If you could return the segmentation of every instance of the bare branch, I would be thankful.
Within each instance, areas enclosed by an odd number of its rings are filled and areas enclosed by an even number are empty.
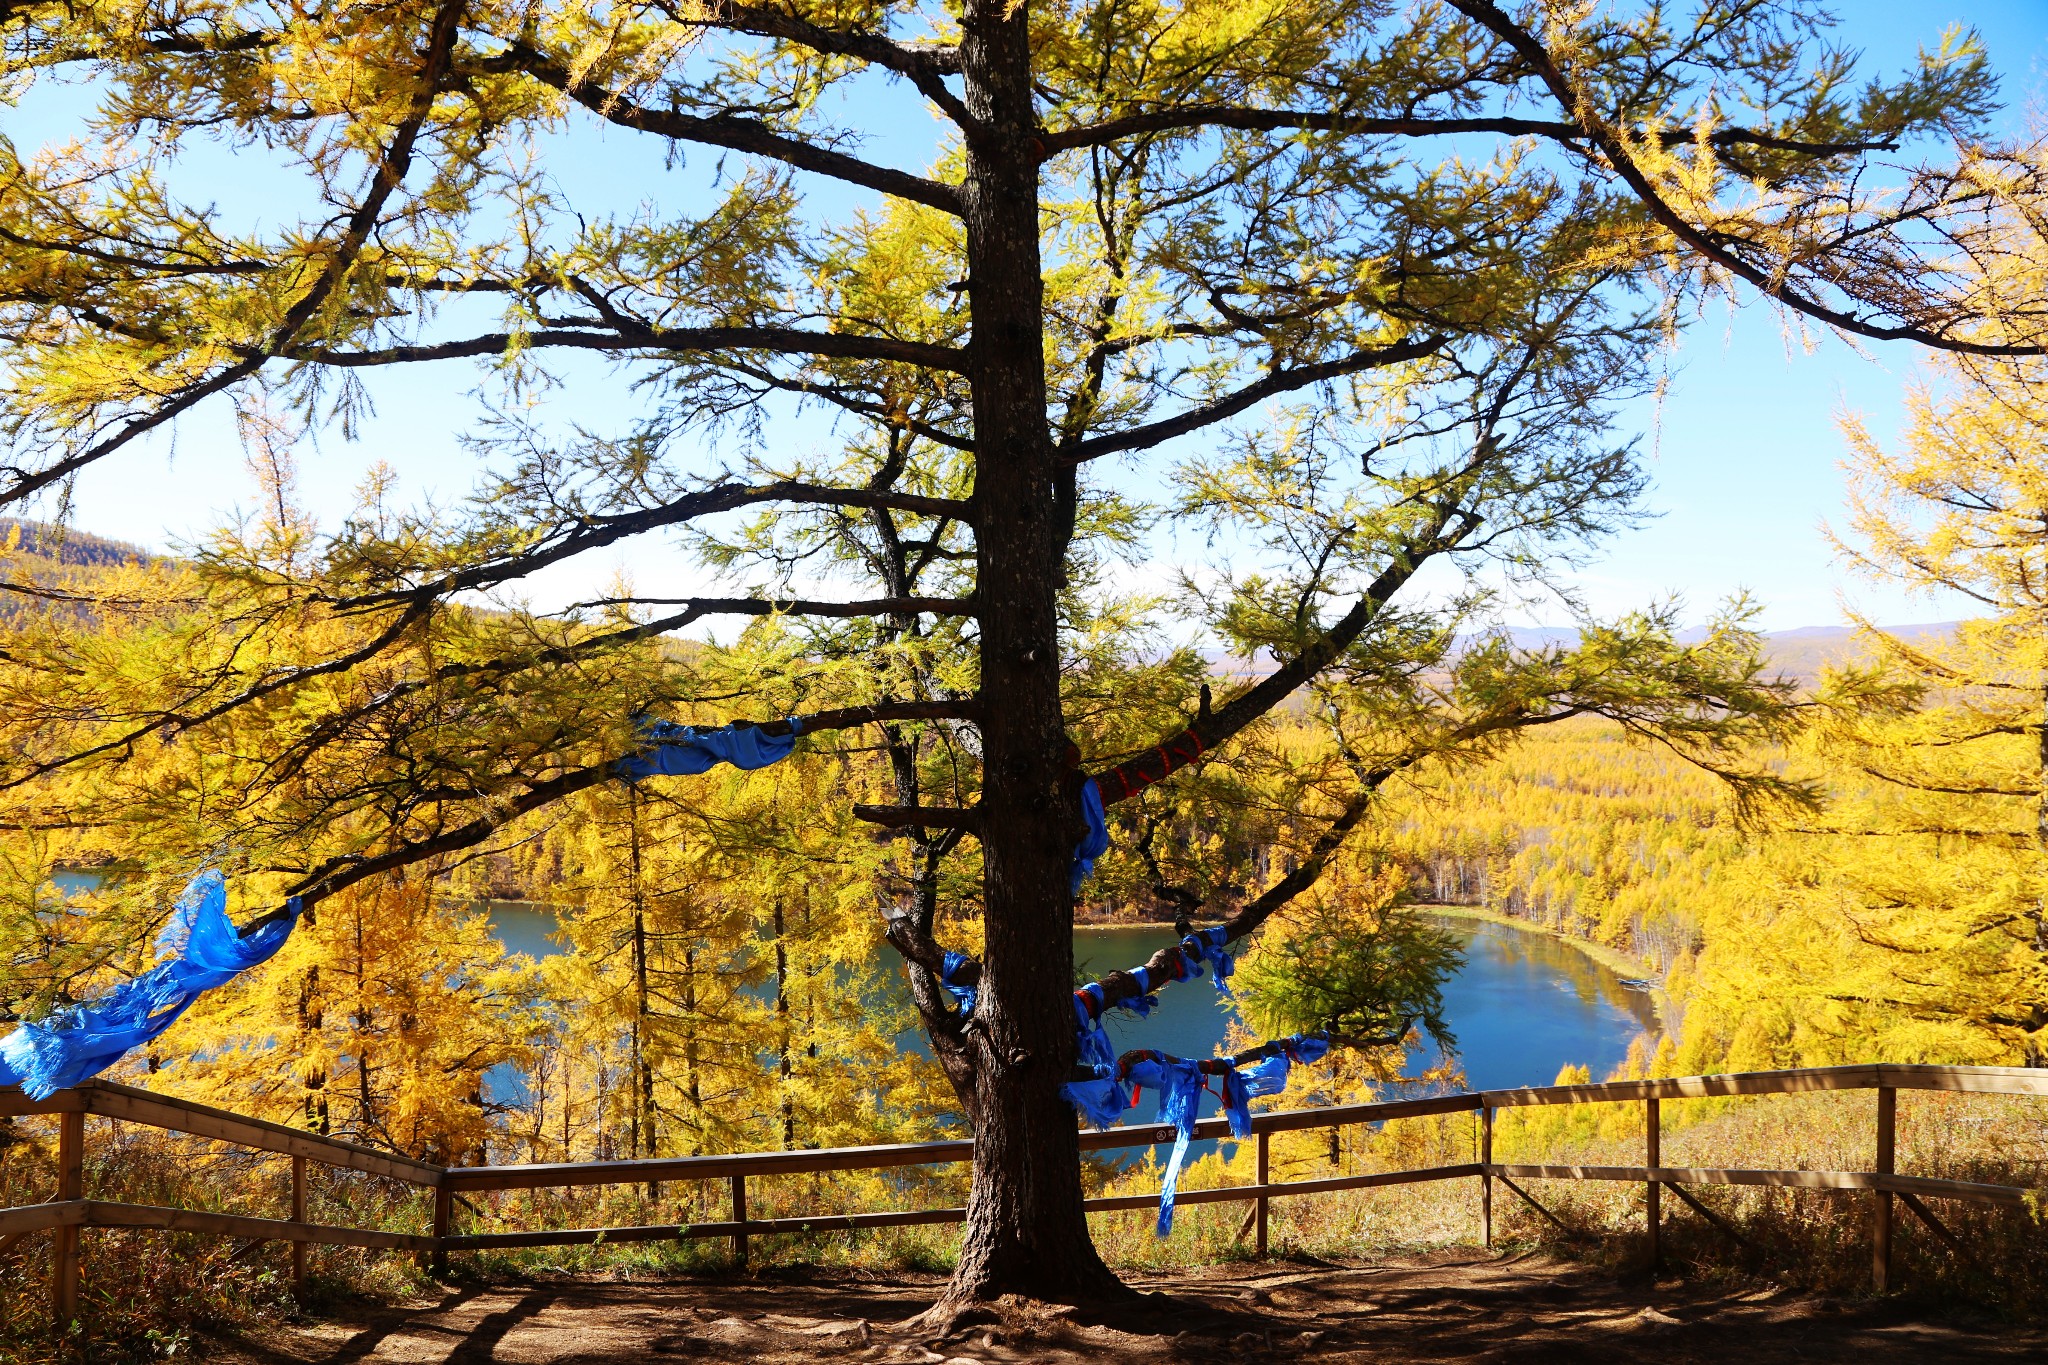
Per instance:
[[[929,615],[974,616],[976,607],[972,599],[908,597],[845,601],[828,601],[808,599],[740,598],[662,598],[638,596],[594,599],[571,605],[566,611],[603,607],[640,606],[680,606],[700,617],[706,615],[781,615],[847,618],[871,616]]]
[[[8,469],[11,480],[0,492],[0,505],[17,502],[55,484],[249,376],[294,339],[346,277],[378,223],[384,208],[408,174],[417,139],[432,111],[435,92],[452,53],[465,0],[445,0],[435,14],[410,105],[377,163],[370,191],[348,217],[343,233],[328,251],[326,263],[310,288],[288,309],[265,346],[209,379],[183,390],[147,414],[134,417],[112,434],[42,470]]]
[[[857,804],[851,809],[856,818],[890,828],[956,828],[971,831],[978,830],[981,819],[979,809],[918,806],[900,806]]]
[[[480,844],[511,821],[617,776],[615,760],[569,770],[535,781],[501,800],[495,809],[458,826],[402,842],[376,854],[348,854],[332,857],[305,873],[287,893],[309,906],[367,878]],[[762,723],[757,727],[769,735],[811,734],[889,720],[944,719],[977,719],[980,713],[979,702],[969,700],[946,702],[887,702],[830,710]],[[287,912],[280,908],[240,928],[244,935]]]
[[[676,140],[711,145],[760,156],[957,215],[963,212],[958,187],[871,163],[850,155],[783,134],[757,119],[728,115],[706,117],[641,106],[602,86],[574,80],[566,67],[533,49],[514,42],[502,55],[465,64],[463,70],[484,73],[518,72],[563,93],[610,123]]]
[[[1073,446],[1069,457],[1075,464],[1122,451],[1150,448],[1173,438],[1205,429],[1272,397],[1368,370],[1424,358],[1442,349],[1451,338],[1440,335],[1407,340],[1385,347],[1362,350],[1340,360],[1271,371],[1261,379],[1179,415],[1123,431],[1081,441]]]
[[[1455,522],[1449,507],[1441,508],[1424,534],[1415,538],[1371,583],[1346,615],[1296,656],[1220,708],[1201,715],[1186,729],[1155,747],[1115,767],[1093,775],[1105,806],[1122,800],[1198,759],[1267,713],[1338,658],[1363,633],[1384,607],[1430,559],[1454,547],[1474,525],[1468,514]]]
[[[532,574],[548,566],[647,531],[738,508],[772,502],[895,509],[972,523],[972,509],[966,502],[870,489],[847,489],[787,480],[763,485],[721,485],[688,494],[664,504],[628,513],[586,518],[551,544],[499,561],[450,572],[417,586],[325,599],[338,610],[354,611],[485,588]]]
[[[1884,325],[1828,305],[1793,284],[1785,273],[1756,266],[1732,249],[1727,240],[1690,222],[1664,199],[1648,174],[1639,167],[1623,140],[1591,109],[1568,74],[1560,68],[1542,42],[1489,0],[1448,0],[1452,6],[1503,41],[1523,59],[1565,110],[1581,122],[1585,135],[1643,204],[1650,217],[1702,256],[1786,306],[1843,331],[1876,340],[1907,340],[1941,350],[1978,355],[2041,355],[2048,346],[1975,342],[1910,323]]]
[[[781,39],[821,53],[848,56],[905,76],[964,130],[979,127],[962,100],[945,86],[941,77],[960,72],[958,48],[950,45],[905,45],[880,34],[823,27],[784,12],[734,3],[715,3],[704,11],[682,12],[665,5],[671,19],[688,26],[714,27],[736,32]]]
[[[499,332],[451,341],[349,351],[310,347],[244,352],[259,361],[274,355],[297,362],[344,368],[358,368],[456,358],[499,356],[517,349],[566,348],[608,351],[635,350],[681,353],[725,350],[882,361],[962,373],[967,369],[966,353],[960,349],[881,336],[773,327],[662,328],[625,326],[613,331],[544,326],[527,332]]]
[[[1539,137],[1567,143],[1582,143],[1589,137],[1584,127],[1571,122],[1498,116],[1460,117],[1370,117],[1330,111],[1255,108],[1225,105],[1197,105],[1159,110],[1051,132],[1042,139],[1047,155],[1156,133],[1214,128],[1248,131],[1320,131],[1360,137],[1387,136],[1419,137],[1490,133],[1514,137]],[[1794,139],[1739,127],[1714,130],[1706,139],[1716,147],[1752,146],[1822,157],[1897,150],[1897,142],[1870,140],[1822,143]],[[1656,135],[1664,147],[1686,146],[1697,139],[1691,130],[1668,130]]]

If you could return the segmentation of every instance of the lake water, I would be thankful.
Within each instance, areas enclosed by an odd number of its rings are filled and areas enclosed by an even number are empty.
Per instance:
[[[1468,961],[1445,988],[1445,1012],[1470,1089],[1496,1089],[1550,1084],[1564,1064],[1585,1065],[1597,1081],[1620,1063],[1637,1035],[1660,1027],[1648,992],[1557,936],[1509,924],[1441,914],[1430,918],[1460,939]],[[1164,990],[1158,1007],[1144,1020],[1116,1010],[1106,1026],[1118,1050],[1147,1046],[1185,1056],[1210,1057],[1222,1046],[1236,1012],[1205,978]],[[1076,965],[1091,977],[1139,965],[1175,938],[1169,927],[1135,926],[1075,930]],[[508,950],[541,958],[565,951],[553,937],[559,924],[551,906],[535,902],[486,901],[494,934]],[[510,1099],[524,1089],[515,1071],[507,1065],[486,1078],[494,1093]],[[99,880],[93,872],[59,872],[56,880],[66,894],[91,889]],[[1434,1048],[1410,1058],[1416,1072],[1437,1061]],[[924,1051],[922,1035],[915,1028],[904,1035],[906,1044]]]
[[[1458,937],[1467,955],[1465,967],[1445,986],[1446,1015],[1470,1089],[1494,1089],[1550,1084],[1566,1064],[1585,1065],[1597,1080],[1623,1061],[1634,1038],[1659,1026],[1649,994],[1566,941],[1528,928],[1454,916],[1433,916],[1433,921]],[[1107,1028],[1118,1050],[1145,1046],[1196,1058],[1213,1055],[1222,1045],[1236,1012],[1205,978],[1161,991],[1159,1006],[1143,1020],[1117,1010],[1110,1017]],[[1159,926],[1076,929],[1076,964],[1090,976],[1138,965],[1175,938],[1170,928]],[[557,922],[548,907],[523,902],[493,902],[488,907],[495,933],[508,949],[540,957],[563,950],[552,938]],[[1437,1060],[1432,1048],[1411,1058],[1417,1071]],[[922,1051],[922,1038],[908,1035]]]

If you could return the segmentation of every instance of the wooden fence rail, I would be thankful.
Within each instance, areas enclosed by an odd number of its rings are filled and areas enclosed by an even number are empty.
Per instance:
[[[303,1283],[307,1244],[387,1249],[431,1257],[438,1267],[452,1251],[605,1243],[727,1238],[743,1262],[749,1237],[963,1222],[962,1207],[760,1219],[747,1214],[746,1178],[966,1162],[972,1160],[972,1141],[580,1163],[445,1167],[117,1084],[93,1081],[38,1102],[0,1088],[0,1116],[56,1116],[60,1122],[55,1199],[41,1204],[0,1209],[0,1253],[38,1231],[52,1234],[51,1305],[60,1329],[77,1317],[81,1231],[94,1228],[150,1229],[290,1243],[294,1280]],[[1258,1252],[1266,1251],[1270,1200],[1445,1179],[1478,1179],[1482,1237],[1491,1245],[1495,1181],[1556,1222],[1517,1182],[1527,1180],[1621,1181],[1645,1184],[1650,1257],[1656,1258],[1665,1189],[1734,1237],[1741,1236],[1685,1190],[1709,1184],[1872,1191],[1873,1287],[1889,1289],[1894,1197],[1958,1255],[1969,1255],[1924,1200],[1959,1200],[2022,1208],[2037,1207],[2048,1191],[1902,1174],[1894,1171],[1897,1092],[1923,1090],[2048,1097],[2048,1069],[1880,1064],[1463,1093],[1410,1100],[1262,1113],[1252,1119],[1257,1158],[1255,1184],[1180,1192],[1178,1203],[1250,1202]],[[1864,1172],[1673,1167],[1661,1164],[1661,1100],[1859,1090],[1876,1090],[1876,1169]],[[292,1206],[289,1220],[87,1199],[83,1181],[84,1121],[88,1116],[155,1127],[292,1158]],[[461,1234],[453,1231],[454,1204],[470,1192],[585,1187],[679,1180],[728,1182],[732,1215],[726,1220],[688,1224]],[[1472,1111],[1480,1118],[1479,1161],[1402,1171],[1280,1182],[1270,1180],[1270,1135]],[[1644,1106],[1645,1161],[1642,1166],[1550,1165],[1494,1162],[1495,1112],[1524,1106],[1634,1102]],[[431,1232],[412,1234],[306,1222],[306,1170],[307,1161],[432,1190]],[[1172,1143],[1173,1128],[1146,1123],[1081,1134],[1083,1152]],[[1087,1199],[1091,1212],[1152,1207],[1155,1194]],[[1197,1139],[1229,1137],[1227,1122],[1217,1117],[1196,1124]]]

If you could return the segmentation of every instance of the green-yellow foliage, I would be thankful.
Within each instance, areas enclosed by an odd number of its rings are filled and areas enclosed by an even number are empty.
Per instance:
[[[204,1102],[452,1165],[480,1160],[498,1127],[484,1102],[485,1072],[505,1064],[532,1066],[548,1024],[543,985],[529,958],[504,955],[483,915],[438,895],[425,880],[366,882],[322,903],[266,968],[204,996],[154,1048],[148,1060],[152,1086]]]

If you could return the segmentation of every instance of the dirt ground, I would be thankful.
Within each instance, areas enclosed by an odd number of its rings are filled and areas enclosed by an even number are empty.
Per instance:
[[[1898,1305],[1857,1304],[1767,1289],[1734,1289],[1691,1280],[1617,1280],[1549,1257],[1466,1253],[1378,1263],[1269,1263],[1130,1277],[1149,1296],[1115,1313],[1016,1311],[938,1336],[906,1325],[937,1294],[938,1277],[812,1273],[628,1282],[566,1278],[462,1287],[435,1301],[359,1310],[201,1349],[202,1357],[235,1365],[353,1365],[357,1362],[515,1362],[519,1365],[568,1365],[671,1360],[727,1361],[755,1365],[856,1361],[967,1365],[971,1362],[1248,1362],[1276,1360],[1387,1362],[1657,1362],[1661,1365],[1747,1365],[1751,1362],[2048,1361],[2048,1332],[2010,1328],[1982,1318],[1929,1316]]]

